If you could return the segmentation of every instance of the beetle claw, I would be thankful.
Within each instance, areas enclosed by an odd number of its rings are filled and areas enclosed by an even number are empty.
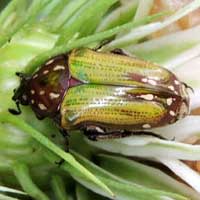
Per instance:
[[[55,161],[55,164],[58,165],[59,168],[65,161],[66,160],[62,159],[58,161]]]
[[[16,115],[20,115],[21,113],[21,109],[19,105],[19,101],[14,102],[16,103],[17,109],[9,108],[8,110],[11,114]]]

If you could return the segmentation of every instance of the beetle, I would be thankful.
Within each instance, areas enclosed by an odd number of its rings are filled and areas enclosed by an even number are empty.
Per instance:
[[[52,118],[62,130],[67,131],[81,129],[88,138],[94,140],[123,137],[136,133],[147,132],[153,128],[167,125],[173,123],[189,114],[189,96],[187,90],[187,85],[179,80],[172,72],[154,63],[142,60],[128,55],[121,49],[116,49],[108,53],[101,52],[86,48],[79,48],[71,51],[70,53],[57,56],[49,60],[33,74],[30,76],[18,73],[21,79],[21,83],[19,87],[15,92],[13,99],[19,107],[19,104],[31,106],[37,117],[41,119],[48,117]],[[15,110],[9,109],[13,114],[17,114]]]

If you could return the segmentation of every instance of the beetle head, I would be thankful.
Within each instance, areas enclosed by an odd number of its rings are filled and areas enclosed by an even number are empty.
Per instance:
[[[20,87],[19,85],[18,89],[14,89],[14,94],[12,98],[15,102],[23,105],[28,105],[29,103],[28,104],[28,99],[26,97],[25,93],[27,86],[27,84],[31,77],[26,75],[26,74],[18,72],[16,74],[20,79]]]

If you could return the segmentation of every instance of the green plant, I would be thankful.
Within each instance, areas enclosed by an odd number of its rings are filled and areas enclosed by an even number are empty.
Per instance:
[[[134,199],[138,200],[153,199],[198,199],[200,190],[198,185],[200,178],[198,174],[178,160],[184,159],[191,160],[199,160],[199,145],[182,144],[183,140],[191,136],[200,136],[199,116],[191,116],[172,126],[156,129],[154,133],[167,137],[166,141],[153,137],[141,136],[101,142],[87,142],[80,133],[71,133],[70,142],[70,152],[64,152],[65,142],[55,126],[51,121],[46,119],[41,121],[37,120],[30,109],[23,107],[23,114],[16,117],[8,113],[7,109],[15,106],[12,100],[13,90],[20,83],[14,72],[21,71],[31,73],[47,59],[59,54],[67,52],[76,47],[95,47],[104,40],[109,39],[113,41],[103,47],[104,51],[119,47],[123,47],[139,57],[160,63],[180,74],[186,73],[192,69],[193,73],[198,72],[193,60],[190,60],[190,67],[180,65],[197,56],[199,51],[199,38],[192,35],[199,35],[200,30],[199,26],[152,40],[147,38],[150,34],[165,27],[196,9],[200,7],[200,1],[196,0],[175,13],[165,12],[150,16],[149,12],[152,6],[152,0],[140,1],[134,0],[129,3],[116,0],[103,0],[99,1],[93,0],[43,0],[12,0],[5,8],[2,3],[0,18],[0,124],[0,185],[0,199],[26,199],[30,196],[37,200],[60,199],[120,199]],[[169,176],[163,172],[147,165],[116,156],[103,155],[97,156],[100,151],[99,149],[106,149],[107,151],[121,153],[131,156],[146,157],[160,162],[166,165],[192,186],[195,190]],[[187,82],[195,89],[195,94],[199,94],[200,82],[193,74],[188,73]],[[199,107],[198,96],[192,95],[192,108]],[[65,162],[60,167],[54,163],[62,158]],[[93,163],[94,156],[98,162],[100,167]],[[165,20],[161,22],[160,16],[166,16]],[[184,170],[185,174],[180,174],[178,170]],[[6,187],[16,188],[23,191],[14,190]],[[56,138],[50,137],[56,134]],[[192,177],[188,178],[187,173]],[[166,50],[170,48],[170,52]],[[175,141],[171,140],[175,137]]]

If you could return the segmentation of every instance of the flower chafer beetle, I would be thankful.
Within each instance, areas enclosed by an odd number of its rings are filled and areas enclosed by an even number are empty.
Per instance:
[[[126,136],[130,134],[148,131],[152,128],[163,126],[173,123],[189,114],[189,98],[186,84],[181,82],[173,73],[153,63],[145,61],[126,55],[122,50],[118,49],[108,53],[104,53],[85,48],[75,49],[68,54],[55,57],[49,60],[37,71],[31,76],[27,76],[20,74],[21,80],[21,85],[15,93],[13,99],[17,104],[30,105],[38,118],[41,119],[47,117],[53,118],[60,128],[67,131],[78,129],[83,130],[88,137],[95,140],[100,139]]]

